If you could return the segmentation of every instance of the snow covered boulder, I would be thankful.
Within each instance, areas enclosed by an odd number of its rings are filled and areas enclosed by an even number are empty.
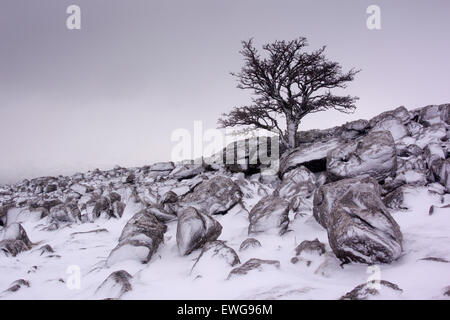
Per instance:
[[[51,223],[55,223],[59,225],[61,223],[74,223],[81,220],[81,213],[76,202],[73,201],[68,203],[57,205],[51,208],[49,212],[49,216]]]
[[[404,124],[400,120],[396,118],[391,118],[393,119],[386,119],[375,124],[371,131],[371,132],[382,131],[389,131],[393,137],[394,141],[397,141],[407,136],[409,133],[407,129]]]
[[[132,287],[130,283],[132,276],[127,272],[123,270],[119,270],[110,274],[102,283],[97,289],[95,293],[97,298],[108,299],[119,299],[126,293],[132,290]]]
[[[314,215],[317,221],[326,227],[330,246],[336,256],[344,263],[355,262],[371,264],[384,263],[389,263],[397,259],[402,251],[402,234],[398,225],[391,216],[380,197],[380,190],[373,179],[367,178],[363,181],[358,182],[353,179],[343,180],[322,186],[316,194],[314,211]]]
[[[170,172],[170,177],[180,180],[192,178],[204,172],[205,170],[204,166],[201,164],[187,164],[183,165],[177,166]]]
[[[170,190],[163,195],[161,200],[160,203],[164,205],[165,204],[169,204],[176,203],[178,200],[178,195],[174,192]]]
[[[23,242],[28,248],[31,248],[33,244],[28,237],[28,236],[25,230],[20,223],[12,223],[6,227],[1,231],[0,238],[3,240],[19,240]]]
[[[328,153],[327,160],[327,170],[330,180],[334,181],[342,179],[355,177],[364,175],[368,175],[378,180],[382,180],[390,176],[394,176],[397,168],[397,160],[395,144],[391,134],[387,131],[377,131],[351,142],[341,145]]]
[[[295,196],[299,196],[307,198],[311,196],[314,192],[316,188],[316,178],[314,174],[309,170],[305,167],[301,166],[288,172],[284,175],[280,185],[275,191],[275,194],[281,197],[286,199],[290,199]]]
[[[15,203],[12,201],[7,201],[9,202],[0,203],[0,226],[5,225],[7,224],[7,220],[8,212],[9,210],[15,207]]]
[[[173,162],[158,162],[160,163],[156,163],[152,165],[151,165],[149,170],[152,171],[172,171],[175,167]]]
[[[5,292],[16,292],[22,288],[26,287],[29,288],[30,286],[30,282],[26,280],[22,279],[19,279],[11,283],[9,287]]]
[[[275,270],[280,268],[280,262],[275,260],[264,260],[253,258],[246,262],[242,265],[233,269],[228,275],[227,280],[237,277],[245,275],[249,273],[266,271],[267,270]]]
[[[307,240],[306,240],[302,242],[297,246],[295,250],[296,256],[298,256],[306,252],[315,253],[319,255],[321,255],[325,253],[326,252],[325,245],[326,244],[322,243],[316,238],[316,239],[311,241]]]
[[[341,300],[358,300],[381,299],[386,300],[395,299],[399,299],[403,290],[396,285],[388,281],[382,280],[379,281],[375,280],[371,280],[366,283],[359,285],[352,290],[341,297]]]
[[[33,244],[29,239],[25,230],[19,223],[12,223],[1,231],[0,236],[0,251],[7,256],[12,256],[14,257],[21,252],[29,250],[32,248]]]
[[[261,247],[261,244],[257,239],[253,238],[249,238],[245,240],[241,243],[239,250],[240,252],[245,251],[252,248],[257,248]]]
[[[449,119],[450,119],[449,115],[450,111],[450,104],[444,104],[442,105],[431,105],[420,109],[419,113],[418,118],[419,123],[424,124],[422,125],[429,126],[441,122],[445,122],[450,125]]]
[[[323,264],[323,259],[319,260],[316,258],[321,256],[326,253],[326,248],[324,243],[322,243],[317,239],[311,241],[307,240],[304,241],[297,246],[295,250],[295,257],[291,258],[291,263],[296,264],[300,262],[305,264],[309,268],[314,262],[318,263],[319,261]]]
[[[205,212],[211,215],[216,214],[224,214],[241,200],[242,196],[242,193],[238,185],[229,178],[224,176],[216,176],[201,183],[194,188],[193,192],[186,194],[181,201],[185,205],[194,207],[203,212]]]
[[[160,206],[150,206],[144,209],[147,213],[155,216],[160,222],[164,223],[176,220],[177,216],[173,213],[169,212]]]
[[[404,210],[408,209],[406,204],[404,202],[404,186],[397,188],[393,191],[387,194],[383,199],[383,201],[386,207],[390,209],[397,210]]]
[[[144,211],[140,211],[133,216],[127,223],[122,231],[118,244],[111,252],[106,262],[107,266],[111,266],[120,261],[128,260],[130,259],[139,261],[143,263],[147,263],[163,241],[167,226],[158,221],[155,216]]]
[[[2,253],[6,256],[10,256],[14,257],[18,254],[24,251],[26,251],[30,249],[23,241],[19,240],[3,240],[1,241],[0,242],[0,253]]]
[[[253,207],[249,214],[249,222],[248,235],[252,234],[270,231],[275,231],[280,235],[286,233],[289,223],[289,219],[288,215],[289,211],[289,202],[282,198],[271,195],[263,198]]]
[[[425,152],[424,154],[427,165],[429,169],[428,176],[428,182],[437,182],[441,184],[449,190],[450,184],[450,160],[446,158],[446,153],[440,144],[434,143],[435,144],[430,144],[425,147]]]
[[[315,175],[305,167],[301,166],[286,173],[283,177],[282,181],[273,194],[289,201],[290,205],[288,209],[298,212],[308,211],[312,208],[307,204],[306,199],[311,197],[317,187],[318,182]]]
[[[447,134],[447,129],[445,124],[441,122],[437,123],[434,123],[428,127],[424,127],[419,133],[416,139],[416,140],[415,144],[424,149],[425,147],[431,143],[434,143],[448,139]]]
[[[202,247],[207,242],[217,240],[222,231],[222,225],[209,215],[202,213],[193,207],[188,207],[181,210],[178,215],[178,220],[176,238],[179,251],[181,255],[188,255],[194,250]]]
[[[381,194],[381,188],[375,179],[368,177],[358,178],[347,179],[336,182],[323,185],[316,190],[313,203],[313,214],[316,221],[326,229],[328,228],[330,217],[336,201],[346,192],[351,188],[358,188],[361,186],[365,189],[372,189],[377,195]]]
[[[224,272],[229,272],[229,268],[240,264],[240,260],[234,249],[226,245],[224,241],[217,240],[215,241],[207,242],[203,247],[201,252],[194,264],[191,270],[191,275],[198,277],[213,277],[224,278]]]
[[[302,165],[304,166],[313,172],[320,172],[326,170],[326,160],[328,152],[338,147],[341,143],[339,139],[332,139],[330,140],[310,143],[306,143],[288,152],[286,152],[281,156],[280,163],[280,175],[281,177],[287,172]]]
[[[371,127],[373,127],[378,123],[386,121],[386,120],[397,119],[404,123],[408,122],[411,118],[411,113],[403,106],[402,106],[392,110],[390,110],[382,113],[376,116],[369,121]]]

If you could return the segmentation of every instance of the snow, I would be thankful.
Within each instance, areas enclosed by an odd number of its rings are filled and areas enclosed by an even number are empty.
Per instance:
[[[121,299],[337,299],[358,285],[366,282],[371,275],[366,265],[352,264],[341,267],[327,245],[327,254],[320,256],[307,256],[314,261],[310,268],[303,264],[293,264],[289,261],[295,254],[294,250],[301,241],[318,238],[322,243],[328,244],[326,231],[309,215],[298,217],[289,224],[290,231],[282,236],[269,233],[255,235],[263,246],[238,252],[239,245],[247,238],[248,219],[246,211],[241,207],[234,208],[226,215],[214,217],[223,225],[223,232],[219,238],[236,251],[242,263],[252,258],[280,261],[280,269],[269,269],[228,280],[226,278],[233,267],[227,266],[216,267],[212,277],[196,278],[190,274],[194,261],[200,253],[199,249],[186,256],[180,256],[176,242],[176,221],[168,223],[168,230],[165,235],[165,240],[147,265],[130,259],[116,263],[111,267],[105,266],[105,260],[116,245],[121,231],[133,212],[133,201],[129,201],[121,219],[101,219],[93,223],[79,224],[50,232],[42,230],[42,221],[29,220],[22,223],[32,242],[51,245],[59,257],[39,253],[36,247],[13,258],[0,257],[0,289],[5,291],[17,278],[30,281],[30,287],[23,287],[15,293],[2,294],[1,299],[97,299],[96,290],[113,271],[125,270],[133,276],[131,282],[133,290],[124,294]],[[437,257],[450,260],[450,208],[442,209],[441,197],[423,188],[409,188],[405,196],[410,210],[393,212],[394,217],[400,226],[404,236],[404,250],[400,259],[389,265],[380,265],[380,278],[394,283],[404,290],[402,294],[392,296],[382,290],[378,298],[413,299],[443,299],[442,289],[450,284],[450,263],[420,260],[427,257]],[[81,272],[81,289],[69,289],[66,284],[71,275],[66,272],[71,265],[79,265]],[[70,235],[75,232],[85,232],[105,227],[110,232]],[[431,217],[428,213],[431,204],[439,208]],[[211,268],[217,264],[211,261]]]

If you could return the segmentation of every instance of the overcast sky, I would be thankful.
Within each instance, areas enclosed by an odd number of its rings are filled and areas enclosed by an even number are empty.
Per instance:
[[[70,173],[97,168],[108,169],[115,165],[136,166],[169,159],[172,147],[171,134],[177,128],[193,129],[194,120],[202,120],[205,128],[215,128],[218,116],[235,106],[249,102],[249,93],[235,88],[236,82],[228,73],[241,68],[240,41],[254,36],[257,45],[277,39],[291,39],[301,36],[308,37],[311,50],[327,44],[327,57],[342,63],[344,68],[356,67],[363,70],[346,91],[360,97],[357,110],[352,116],[334,112],[314,114],[304,119],[300,129],[332,127],[359,118],[369,118],[383,111],[403,105],[410,109],[428,105],[450,102],[450,55],[450,0],[417,1],[405,0],[344,0],[338,1],[232,0],[70,0],[0,0],[0,184],[38,176]],[[81,30],[67,30],[66,25],[66,8],[72,4],[81,6]],[[366,9],[372,3],[381,7],[381,30],[369,30],[366,26]]]

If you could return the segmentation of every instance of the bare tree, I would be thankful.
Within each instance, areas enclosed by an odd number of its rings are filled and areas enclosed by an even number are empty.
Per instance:
[[[251,105],[236,107],[228,114],[223,114],[218,122],[221,128],[229,127],[242,126],[248,129],[263,129],[278,133],[283,144],[288,148],[295,148],[298,128],[301,121],[307,114],[333,109],[347,113],[354,112],[357,97],[336,95],[331,92],[332,89],[345,88],[347,83],[353,80],[359,70],[352,69],[344,73],[339,63],[328,60],[324,55],[325,47],[309,53],[304,51],[308,44],[306,38],[301,37],[291,41],[276,41],[262,47],[267,54],[267,58],[261,58],[257,49],[253,46],[252,39],[242,42],[243,48],[240,52],[244,58],[244,65],[239,73],[232,73],[238,80],[238,88],[252,90],[254,95]],[[285,125],[282,126],[281,118],[285,118]]]

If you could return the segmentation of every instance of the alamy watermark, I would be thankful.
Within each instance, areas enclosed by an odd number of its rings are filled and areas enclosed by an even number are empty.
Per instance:
[[[77,265],[71,265],[67,267],[66,272],[68,275],[66,283],[67,288],[70,290],[80,290],[81,288],[81,268]]]
[[[72,30],[80,30],[81,28],[81,8],[77,5],[71,5],[67,7],[66,12],[69,15],[66,20],[66,25],[67,29]]]
[[[366,22],[367,28],[370,30],[380,30],[381,28],[381,8],[377,5],[371,5],[367,8],[366,13],[369,15]]]

